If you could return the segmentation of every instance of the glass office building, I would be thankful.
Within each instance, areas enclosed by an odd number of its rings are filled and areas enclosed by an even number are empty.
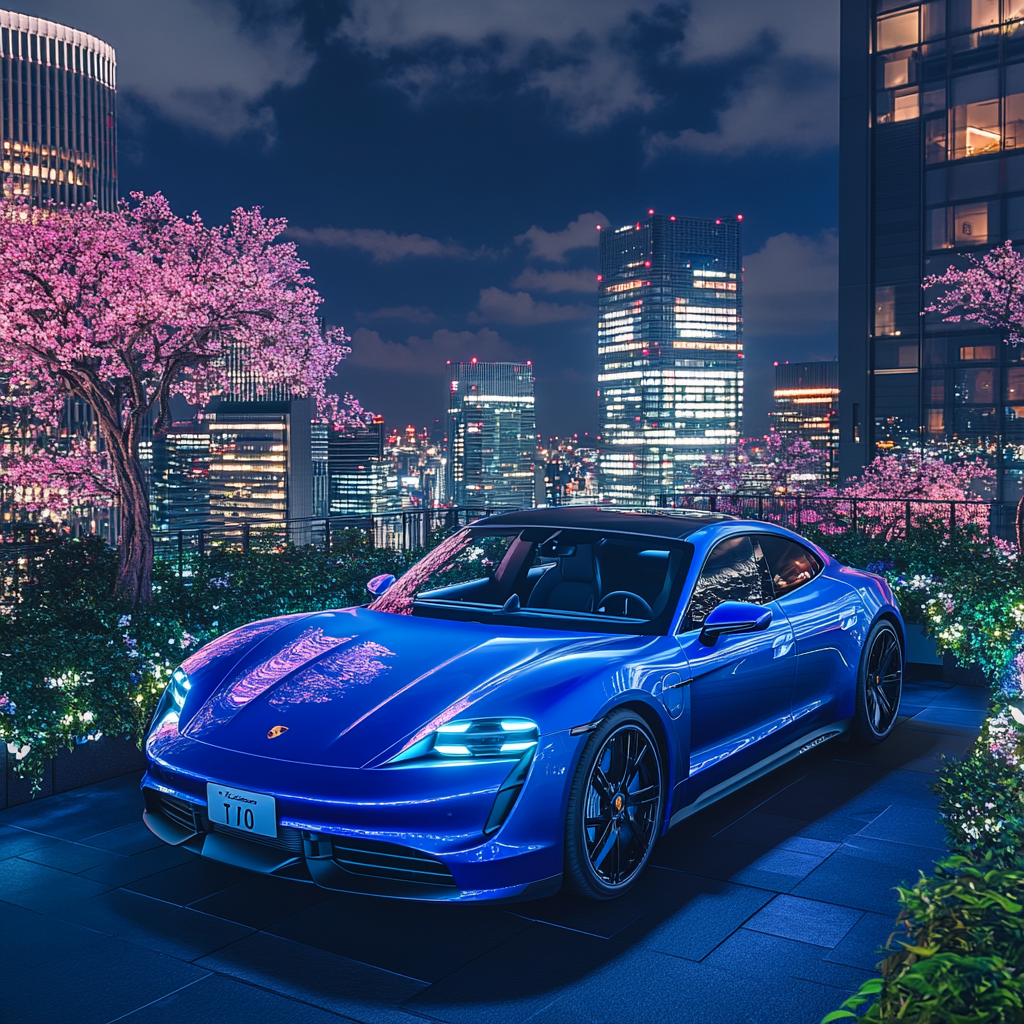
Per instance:
[[[527,507],[534,505],[537,440],[535,417],[534,377],[531,363],[485,363],[474,360],[449,363],[449,446],[447,495],[456,506],[491,507]]]
[[[71,205],[95,200],[102,209],[113,210],[117,200],[116,101],[116,61],[114,49],[92,35],[42,19],[0,9],[0,141],[4,187],[9,180],[15,194],[38,202],[53,201]]]
[[[706,219],[667,216],[650,212],[645,220],[602,232],[600,247],[598,338],[599,423],[602,446],[599,475],[601,496],[616,503],[654,504],[663,496],[671,496],[688,480],[693,463],[734,445],[740,438],[743,394],[741,217]]]
[[[173,423],[165,433],[151,438],[152,467],[150,497],[153,527],[155,532],[164,533],[208,527],[211,523],[209,475],[210,467],[210,434],[205,423],[186,421]]]
[[[821,483],[834,483],[838,474],[838,402],[839,398],[838,375],[838,361],[831,361],[775,364],[774,408],[770,415],[772,431],[788,438],[800,438],[816,449],[827,453],[827,471]]]
[[[392,503],[388,486],[389,462],[384,455],[384,418],[376,415],[371,422],[362,427],[330,431],[327,440],[328,454],[329,508],[330,516],[379,514],[390,510]]]
[[[1010,239],[1024,243],[1024,0],[938,0],[914,4],[892,0],[842,0],[841,67],[840,256],[840,471],[845,478],[880,452],[918,448],[985,458],[998,472],[996,499],[1010,501],[1024,493],[1024,349],[1005,346],[999,334],[921,314],[929,301],[920,281]]]

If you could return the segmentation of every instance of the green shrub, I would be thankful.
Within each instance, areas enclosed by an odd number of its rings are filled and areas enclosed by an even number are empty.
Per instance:
[[[154,600],[146,607],[128,609],[113,596],[117,553],[96,537],[57,543],[26,572],[9,576],[0,613],[0,740],[16,748],[16,770],[38,782],[48,759],[80,737],[102,733],[141,740],[169,674],[190,651],[238,625],[274,615],[355,605],[366,601],[365,583],[376,574],[403,572],[417,555],[367,547],[362,532],[339,534],[329,553],[312,548],[239,552],[216,550],[189,563],[189,575],[178,577],[176,562],[158,560],[154,568]]]
[[[923,877],[912,889],[899,888],[902,907],[894,937],[902,948],[880,963],[882,977],[869,980],[836,1011],[826,1016],[822,1023],[852,1019],[874,1024],[899,1021],[911,1024],[1016,1024],[1024,1023],[1024,870],[994,867],[991,856],[979,865],[960,855],[938,864],[934,878]],[[856,1012],[871,1003],[862,1017]]]

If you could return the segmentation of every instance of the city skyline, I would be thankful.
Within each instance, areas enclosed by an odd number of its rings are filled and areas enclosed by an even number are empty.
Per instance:
[[[287,219],[324,295],[327,320],[347,327],[354,349],[337,384],[394,424],[429,423],[442,412],[428,398],[442,386],[446,359],[532,360],[538,371],[538,429],[546,436],[595,431],[596,223],[622,224],[651,207],[702,218],[732,209],[745,213],[747,285],[746,334],[750,425],[766,429],[775,359],[831,358],[835,353],[835,142],[830,105],[835,94],[836,16],[810,3],[753,7],[742,30],[718,21],[713,3],[563,4],[564,27],[557,29],[526,13],[486,11],[468,28],[440,15],[431,29],[443,44],[433,51],[414,9],[398,4],[406,26],[390,38],[369,5],[347,14],[329,5],[199,4],[176,0],[154,7],[107,0],[81,5],[62,0],[31,0],[13,8],[94,34],[118,50],[119,192],[163,190],[182,214],[196,208],[210,223],[224,220],[234,206],[258,204]],[[558,74],[544,79],[531,56],[547,45]],[[752,128],[748,103],[762,92],[770,105]],[[431,85],[415,96],[409,83],[420,71]],[[447,77],[463,56],[477,71]],[[579,37],[585,49],[572,57],[570,40]],[[488,55],[482,39],[495,39],[499,49]],[[614,75],[603,58],[617,53]]]

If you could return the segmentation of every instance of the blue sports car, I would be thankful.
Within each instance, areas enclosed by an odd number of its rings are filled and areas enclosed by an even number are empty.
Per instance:
[[[217,861],[337,890],[422,900],[481,901],[532,899],[566,888],[583,897],[608,900],[625,892],[643,871],[658,837],[675,824],[784,762],[840,735],[877,743],[892,730],[901,700],[905,631],[889,585],[875,575],[844,566],[804,539],[778,526],[703,513],[564,507],[497,514],[452,534],[401,577],[375,577],[369,606],[278,617],[236,629],[190,656],[172,676],[146,739],[145,823],[161,839]]]

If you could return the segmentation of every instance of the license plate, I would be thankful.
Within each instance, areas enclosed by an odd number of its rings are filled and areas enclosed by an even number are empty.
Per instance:
[[[230,787],[207,783],[208,815],[212,823],[226,826],[241,832],[272,837],[277,837],[276,802],[274,797]]]

